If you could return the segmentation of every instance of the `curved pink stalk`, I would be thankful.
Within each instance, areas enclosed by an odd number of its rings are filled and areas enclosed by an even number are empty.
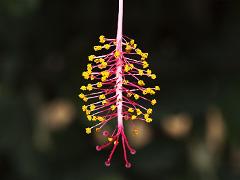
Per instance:
[[[123,0],[119,0],[119,8],[118,21],[117,36],[116,40],[117,42],[116,47],[116,51],[120,52],[120,55],[118,59],[117,60],[116,69],[117,67],[116,76],[117,80],[116,83],[116,87],[117,103],[118,121],[118,128],[123,128],[123,123],[122,106],[122,87],[123,81],[122,83],[123,77],[123,71],[122,73],[123,66],[123,62],[122,57],[123,59],[122,44],[122,37],[123,11]]]

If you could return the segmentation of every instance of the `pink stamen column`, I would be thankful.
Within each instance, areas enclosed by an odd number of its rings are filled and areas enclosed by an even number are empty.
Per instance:
[[[131,154],[135,154],[137,152],[129,145],[128,140],[124,132],[123,117],[123,79],[124,71],[123,73],[124,61],[124,54],[122,46],[123,46],[123,37],[122,33],[123,25],[123,0],[119,0],[119,8],[118,19],[117,36],[115,41],[114,42],[116,41],[116,50],[111,54],[115,56],[116,64],[116,82],[115,86],[116,90],[116,94],[117,120],[118,124],[117,126],[117,130],[116,135],[114,132],[112,136],[111,135],[111,140],[105,144],[101,146],[96,146],[96,149],[99,151],[105,148],[111,144],[112,143],[113,143],[113,147],[105,163],[106,166],[110,166],[111,160],[116,149],[119,143],[119,140],[123,141],[122,142],[123,151],[124,155],[125,165],[126,168],[130,168],[131,164],[128,160],[127,154],[127,150],[129,150]]]
[[[123,67],[122,69],[123,63],[122,57],[123,59],[122,52],[122,35],[123,17],[123,0],[119,0],[119,5],[118,22],[117,32],[116,45],[116,51],[118,51],[120,52],[120,56],[118,57],[117,62],[116,79],[117,77],[116,86],[117,104],[116,103],[117,108],[118,120],[118,127],[119,129],[123,129],[123,122],[122,105],[122,88],[123,80],[122,76],[123,72],[122,73]]]

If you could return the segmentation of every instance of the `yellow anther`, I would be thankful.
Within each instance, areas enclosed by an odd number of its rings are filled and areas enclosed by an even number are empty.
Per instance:
[[[98,82],[97,85],[98,88],[101,88],[102,86],[102,82]]]
[[[130,45],[134,45],[135,42],[133,38],[131,41],[130,39]]]
[[[102,50],[102,46],[94,46],[94,50],[97,51],[98,51]]]
[[[85,96],[83,99],[84,102],[87,102],[88,100],[87,96],[86,98]]]
[[[128,44],[127,43],[125,49],[128,53],[129,52],[132,50],[132,47]]]
[[[82,92],[80,95],[79,93],[79,98],[83,99],[85,96]]]
[[[149,75],[149,77],[152,73],[152,72],[149,68],[147,71],[147,75]]]
[[[105,44],[104,47],[106,50],[109,50],[111,46],[110,44]]]
[[[146,121],[147,123],[151,123],[152,122],[152,118],[147,118]]]
[[[154,105],[158,102],[154,99],[152,101],[151,99],[151,104]]]
[[[100,58],[99,61],[101,63],[105,61],[103,58]]]
[[[102,71],[101,74],[103,76],[105,76],[105,72],[107,71]]]
[[[94,75],[91,75],[91,80],[94,80],[95,79]]]
[[[105,61],[101,63],[98,67],[101,69],[103,69],[107,67],[107,61],[106,63]]]
[[[85,105],[84,106],[83,104],[82,109],[84,112],[87,110],[87,106]]]
[[[101,63],[100,65],[99,63],[98,68],[100,69],[104,69],[104,68]]]
[[[143,91],[143,95],[146,95],[148,93],[146,89],[144,90]]]
[[[95,59],[94,61],[95,63],[99,63],[100,61],[100,59]]]
[[[104,117],[100,116],[98,116],[97,119],[99,121],[104,121],[105,120]]]
[[[154,95],[155,93],[155,91],[151,89],[150,92],[151,95]]]
[[[103,82],[104,82],[108,79],[106,77],[102,77],[101,80]]]
[[[92,91],[93,89],[92,85],[90,84],[87,85],[87,90]]]
[[[127,72],[131,70],[131,68],[127,63],[124,68],[125,72]]]
[[[92,70],[88,69],[87,70],[88,76],[90,76],[91,76]],[[90,77],[88,77],[88,78],[89,78]]]
[[[147,111],[147,114],[152,114],[152,110],[153,111],[150,107]]]
[[[143,80],[139,80],[138,83],[138,85],[142,86],[146,85],[145,84]]]
[[[110,142],[114,141],[112,140],[114,139],[109,137],[108,140]]]
[[[99,38],[99,42],[101,43],[105,43],[106,39],[105,41],[105,36],[101,35]]]
[[[90,134],[91,132],[91,128],[87,128],[85,129],[87,134]]]
[[[86,110],[86,115],[90,115],[91,111],[90,110]]]
[[[140,109],[136,109],[137,114],[138,116],[142,114],[141,110]]]
[[[135,120],[137,117],[136,115],[132,115],[131,120]]]
[[[90,110],[93,111],[95,110],[96,106],[93,104],[90,105]]]
[[[137,49],[135,50],[138,55],[141,55],[142,53],[143,52],[139,49]]]
[[[82,73],[83,78],[85,76],[89,76],[89,73],[85,71]]]
[[[114,54],[115,58],[116,58],[120,57],[120,53],[121,55],[120,51],[116,50]]]
[[[94,115],[92,118],[92,121],[96,121],[97,119],[96,115],[95,117]]]
[[[84,91],[87,89],[86,86],[81,86],[81,88],[80,89]]]
[[[108,78],[110,74],[110,72],[106,71],[102,71],[101,74],[102,76]]]
[[[156,75],[154,74],[152,74],[151,77],[152,79],[156,79]]]
[[[87,64],[87,70],[90,71],[93,69],[91,64]]]
[[[99,132],[100,130],[100,128],[96,128],[96,132]]]
[[[109,71],[106,71],[105,76],[108,77],[109,77],[110,73]]]
[[[87,115],[87,118],[90,122],[92,120],[92,116],[91,115]]]
[[[145,68],[149,67],[149,64],[145,61],[141,62],[143,63],[143,68]]]
[[[141,77],[144,73],[143,72],[143,71],[144,70],[139,69],[138,72]]]
[[[108,103],[106,102],[108,101],[104,100],[102,101],[102,105],[104,105]]]
[[[129,112],[133,113],[134,111],[134,109],[133,108],[129,108],[128,111]]]
[[[90,76],[88,72],[83,72],[82,75],[84,78],[85,79],[89,79],[89,75]]]
[[[151,88],[146,88],[146,92],[148,93],[151,93]]]
[[[143,60],[144,60],[148,58],[148,53],[141,53],[142,58],[140,59]]]
[[[149,114],[144,114],[144,118],[146,119],[149,118]]]
[[[129,64],[129,65],[131,69],[131,71],[134,67],[134,65],[133,64]]]
[[[88,56],[89,61],[93,61],[95,59],[95,55],[92,55]]]
[[[139,99],[139,95],[138,94],[134,94],[134,97],[137,101]]]
[[[101,94],[99,97],[100,100],[102,100],[106,98],[104,94]]]
[[[160,91],[160,87],[159,86],[155,86],[155,90]]]
[[[111,109],[113,112],[116,108],[116,105],[111,105]]]

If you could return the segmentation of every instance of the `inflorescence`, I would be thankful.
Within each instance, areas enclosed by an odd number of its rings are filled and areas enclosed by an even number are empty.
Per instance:
[[[149,106],[153,106],[158,102],[151,96],[156,94],[155,93],[160,90],[160,86],[146,87],[145,81],[147,77],[155,81],[156,77],[149,68],[149,64],[147,60],[148,56],[148,53],[144,52],[138,48],[134,40],[124,36],[120,39],[121,43],[119,45],[118,39],[109,39],[102,35],[99,38],[100,45],[94,46],[94,51],[104,51],[104,54],[98,55],[91,55],[87,58],[90,62],[87,66],[87,70],[82,73],[83,79],[94,81],[81,87],[82,92],[79,96],[86,104],[82,106],[82,109],[86,114],[88,120],[96,123],[94,126],[86,128],[86,133],[90,135],[93,131],[100,132],[106,137],[107,143],[96,147],[97,151],[104,149],[112,144],[113,146],[111,153],[105,163],[106,166],[110,166],[110,162],[117,146],[121,140],[123,149],[125,164],[127,168],[131,167],[131,163],[129,163],[127,155],[127,150],[129,150],[131,154],[135,154],[136,152],[129,144],[128,140],[124,132],[124,128],[123,121],[143,121],[147,123],[153,122],[151,117],[153,110]],[[104,126],[108,123],[114,120],[118,122],[115,130],[111,133],[105,130],[104,131]]]

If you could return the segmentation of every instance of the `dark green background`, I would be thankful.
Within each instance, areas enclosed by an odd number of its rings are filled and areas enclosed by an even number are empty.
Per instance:
[[[78,98],[79,88],[83,81],[81,74],[87,63],[87,56],[93,53],[92,46],[97,43],[99,35],[103,34],[109,37],[115,37],[117,20],[117,0],[0,0],[0,180],[75,180],[81,179],[106,180],[141,179],[182,180],[216,180],[240,180],[240,151],[239,136],[240,124],[239,113],[240,91],[240,0],[125,0],[124,33],[130,37],[134,38],[141,48],[150,54],[149,62],[152,69],[159,77],[158,82],[162,88],[160,94],[156,97],[159,101],[153,115],[154,123],[150,124],[153,137],[151,143],[139,150],[136,155],[130,157],[133,166],[130,170],[124,168],[121,151],[117,152],[110,169],[103,166],[108,151],[96,152],[94,147],[96,143],[91,136],[86,136],[84,132],[87,122],[80,108],[82,104]],[[205,141],[206,125],[206,112],[210,106],[217,107],[223,116],[226,131],[225,140],[217,156],[217,160],[213,160],[213,165],[209,165],[212,169],[203,170],[193,166],[189,150],[190,144],[200,144]],[[45,148],[41,149],[41,144],[34,138],[39,125],[39,113],[40,109],[60,99],[70,102],[75,111],[70,123],[66,126],[57,130],[45,132],[52,142]],[[169,115],[185,112],[192,116],[193,126],[189,135],[183,138],[173,138],[163,131],[160,121]],[[40,136],[45,136],[44,129]]]

